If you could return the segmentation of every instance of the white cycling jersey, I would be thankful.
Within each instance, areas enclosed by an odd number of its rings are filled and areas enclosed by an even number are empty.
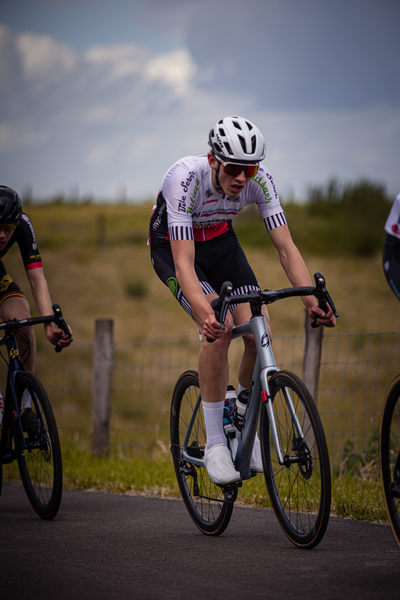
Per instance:
[[[400,239],[400,194],[398,194],[395,199],[385,225],[385,231],[389,234],[394,236],[398,239]]]
[[[238,197],[230,197],[217,192],[212,185],[212,171],[209,165],[207,155],[203,156],[189,156],[181,159],[170,168],[163,179],[159,195],[165,202],[165,206],[158,204],[151,227],[151,231],[161,233],[165,226],[165,210],[167,214],[167,226],[170,240],[189,240],[204,241],[223,234],[227,227],[227,221],[231,220],[239,214],[244,207],[252,203],[257,205],[268,231],[287,223],[272,176],[264,165],[260,165],[258,172],[249,182]]]

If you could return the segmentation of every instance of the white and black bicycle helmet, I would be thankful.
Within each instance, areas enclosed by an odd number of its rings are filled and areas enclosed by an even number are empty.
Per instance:
[[[264,137],[258,128],[251,122],[244,118],[236,116],[229,116],[218,121],[214,128],[209,132],[209,143],[217,158],[225,162],[252,163],[257,163],[263,160],[266,154],[266,149]]]
[[[12,189],[6,186],[0,186],[0,224],[13,224],[18,225],[21,219],[22,207],[20,196]]]

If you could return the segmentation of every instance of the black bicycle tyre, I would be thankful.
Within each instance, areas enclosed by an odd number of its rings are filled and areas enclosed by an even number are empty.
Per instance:
[[[329,522],[331,499],[331,479],[329,455],[323,427],[317,410],[311,395],[305,385],[295,374],[288,371],[280,371],[272,376],[269,382],[275,417],[282,455],[297,459],[301,456],[305,457],[305,464],[293,462],[284,466],[279,464],[272,438],[266,407],[263,407],[261,418],[261,441],[264,475],[270,499],[276,516],[283,530],[292,543],[300,548],[311,549],[321,542]],[[285,388],[290,390],[293,403],[302,429],[309,446],[305,446],[302,440],[295,436],[293,421],[282,393]]]
[[[16,425],[14,429],[14,438],[20,475],[28,498],[34,510],[42,518],[48,520],[55,518],[60,506],[63,486],[61,450],[56,423],[46,391],[35,374],[25,371],[16,376],[16,391],[18,403],[20,407],[23,390],[28,389],[32,397],[31,405],[32,409],[37,415],[41,414],[44,425],[39,442],[32,444],[27,437],[28,449],[24,450],[23,442],[20,437],[20,433]]]
[[[379,448],[379,454],[382,489],[388,516],[394,536],[400,547],[400,499],[395,497],[391,492],[391,488],[394,483],[394,473],[397,462],[397,470],[400,470],[399,460],[400,446],[400,376],[397,376],[390,385],[387,392],[383,409],[380,425]],[[399,481],[397,477],[397,485],[399,485]]]
[[[171,449],[175,471],[180,491],[187,510],[195,525],[206,535],[217,536],[223,533],[228,525],[232,514],[233,504],[226,501],[220,487],[216,485],[211,481],[205,468],[182,461],[182,446],[186,436],[191,418],[200,394],[198,372],[190,370],[183,373],[176,383],[172,398],[170,423],[171,443]],[[206,441],[206,435],[202,409],[196,413],[188,446],[192,447],[194,455],[203,458]],[[197,483],[198,493],[195,491]]]

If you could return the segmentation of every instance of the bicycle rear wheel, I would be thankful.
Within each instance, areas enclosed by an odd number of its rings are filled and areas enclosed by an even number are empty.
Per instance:
[[[400,547],[400,375],[394,379],[387,392],[380,425],[379,455],[380,461],[381,481],[385,502],[390,523],[396,540]]]
[[[201,401],[198,375],[196,371],[186,371],[181,375],[176,384],[172,397],[170,426],[171,434],[171,450],[178,483],[185,505],[192,519],[196,525],[204,534],[216,536],[222,534],[229,523],[234,505],[226,501],[221,489],[210,480],[206,469],[183,459],[182,450],[188,430],[187,453],[195,458],[203,459],[206,442],[206,433]]]
[[[279,464],[273,440],[266,407],[263,407],[261,418],[261,439],[264,474],[271,502],[277,518],[286,535],[296,546],[309,549],[315,547],[322,539],[328,526],[331,500],[331,481],[329,456],[322,424],[313,400],[304,383],[293,372],[281,371],[272,376],[269,383],[280,448],[284,461],[284,465]],[[295,422],[296,417],[305,437],[300,437]],[[291,414],[287,397],[290,396],[295,415]]]
[[[32,373],[26,371],[17,375],[16,382],[16,390],[18,403],[21,407],[21,400],[24,390],[28,390],[31,397],[31,408],[36,415],[39,423],[37,435],[37,439],[32,440],[25,434],[25,440],[26,448],[24,448],[24,442],[21,438],[18,426],[14,426],[14,437],[18,464],[21,477],[27,496],[33,508],[40,517],[47,520],[54,518],[59,509],[62,495],[62,464],[60,444],[55,420],[52,409],[45,390],[38,378]]]

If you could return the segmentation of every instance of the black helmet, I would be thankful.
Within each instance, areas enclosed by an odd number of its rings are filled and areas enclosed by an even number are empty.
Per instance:
[[[22,205],[20,197],[14,190],[6,186],[0,186],[0,224],[13,224],[18,225],[20,221],[21,217],[22,209]]]

